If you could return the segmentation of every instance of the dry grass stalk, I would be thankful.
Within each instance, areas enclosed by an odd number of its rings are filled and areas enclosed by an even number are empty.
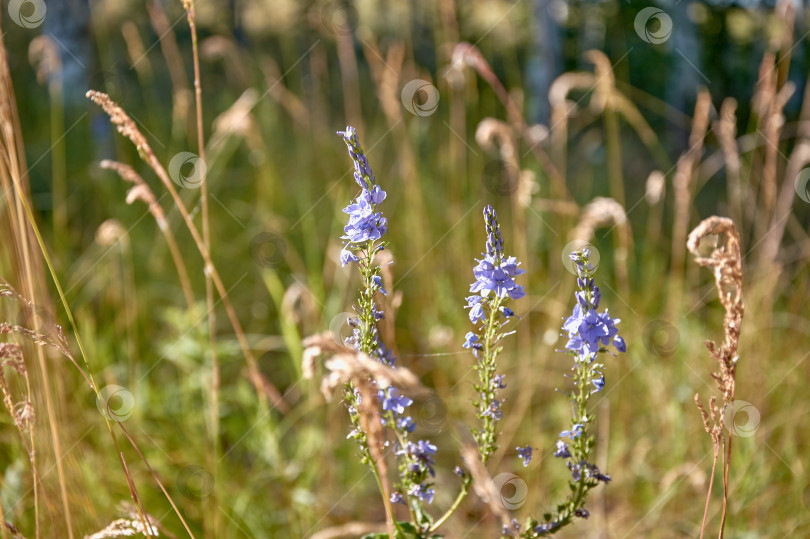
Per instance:
[[[14,92],[1,25],[0,23],[0,188],[3,194],[10,195],[4,197],[11,238],[10,244],[17,255],[18,280],[28,296],[44,307],[51,304],[44,278],[41,258],[37,256],[38,228],[30,208],[30,189],[28,185],[24,146]],[[51,380],[50,376],[52,367],[47,365],[45,351],[38,346],[35,351],[42,379],[42,389],[36,393],[43,395],[48,421],[50,440],[54,453],[64,521],[69,539],[73,538],[72,517],[68,502],[67,483],[63,460],[59,457],[62,453],[60,437],[60,424],[53,401]],[[34,430],[30,429],[29,438],[34,496],[35,536],[39,539],[39,498],[41,487],[37,468]],[[39,321],[34,319],[34,330],[39,330]],[[58,152],[63,147],[57,143],[54,150]],[[59,163],[56,152],[53,161]],[[56,167],[53,175],[59,176]],[[50,90],[58,90],[53,84]],[[51,125],[58,127],[58,122]],[[31,396],[30,385],[28,391]]]
[[[138,150],[142,158],[153,170],[172,197],[205,263],[205,272],[210,275],[224,306],[248,366],[249,377],[261,400],[263,407],[266,407],[268,399],[272,400],[272,404],[282,413],[289,413],[289,407],[276,387],[260,373],[256,359],[250,348],[227,291],[221,278],[213,263],[207,246],[199,232],[166,170],[155,155],[145,138],[140,132],[132,119],[105,93],[90,90],[86,95],[107,113],[119,132],[131,140]]]
[[[568,120],[577,112],[577,103],[568,99],[568,94],[575,89],[587,90],[593,87],[596,79],[592,73],[582,72],[569,72],[561,75],[554,80],[549,89],[549,99],[551,111],[550,134],[552,156],[560,171],[567,171]]]
[[[491,511],[500,521],[503,526],[511,526],[511,517],[509,513],[493,496],[498,490],[489,473],[481,460],[479,452],[476,446],[471,444],[465,444],[461,449],[461,456],[473,480],[473,488],[477,495],[487,504]]]
[[[25,537],[15,526],[8,522],[4,522],[2,519],[2,508],[0,508],[0,531],[2,534],[3,539],[26,539]],[[7,535],[9,533],[12,535]]]
[[[698,93],[691,133],[689,139],[689,148],[678,160],[673,181],[675,204],[675,214],[673,224],[673,239],[671,257],[671,282],[667,311],[673,319],[680,304],[683,285],[682,280],[685,258],[683,248],[686,238],[691,214],[692,196],[694,185],[695,169],[700,159],[703,149],[703,145],[709,125],[709,116],[711,105],[711,100],[709,92],[702,88]]]
[[[378,404],[377,391],[394,385],[404,389],[410,395],[426,394],[427,390],[420,384],[418,378],[411,371],[404,367],[392,368],[362,353],[339,345],[336,337],[330,331],[305,338],[303,344],[305,348],[302,358],[302,369],[305,378],[313,378],[318,357],[325,354],[331,356],[324,362],[327,372],[322,379],[321,390],[327,399],[331,399],[337,389],[346,387],[349,382],[360,394],[358,413],[360,421],[360,427],[367,437],[368,449],[382,493],[386,512],[386,520],[389,536],[393,538],[395,531],[393,510],[390,501],[390,487],[387,476],[387,465],[384,454],[385,438]]]
[[[126,45],[127,51],[131,65],[134,67],[143,86],[152,81],[153,75],[152,65],[147,55],[146,50],[137,25],[133,21],[129,20],[122,24],[121,29],[121,33]]]
[[[239,88],[247,88],[249,85],[249,78],[239,48],[233,40],[223,36],[215,35],[204,39],[200,44],[200,54],[202,58],[208,61],[221,59],[226,73],[227,78],[235,86]]]
[[[117,519],[101,530],[91,535],[85,537],[85,539],[104,539],[118,537],[130,537],[138,535],[144,535],[152,537],[159,537],[158,530],[150,520],[148,529],[144,527],[141,521],[132,519]]]
[[[310,112],[297,95],[286,87],[283,81],[283,76],[275,60],[269,57],[263,60],[261,65],[265,78],[269,94],[289,113],[295,124],[308,132],[311,121]]]
[[[731,217],[736,222],[742,223],[743,208],[742,203],[741,166],[740,153],[736,138],[737,131],[736,120],[737,101],[732,98],[726,98],[721,105],[719,120],[713,122],[713,129],[720,142],[725,163],[728,201]]]
[[[723,430],[726,426],[726,413],[733,420],[736,379],[736,370],[741,323],[744,311],[742,296],[742,259],[739,235],[731,219],[714,216],[701,222],[689,235],[687,247],[696,258],[696,262],[713,270],[718,296],[725,311],[724,322],[724,340],[720,346],[709,340],[705,343],[711,355],[718,363],[719,371],[711,374],[722,397],[722,411],[717,405],[715,397],[710,398],[708,413],[696,393],[695,399],[702,416],[705,428],[712,438],[714,449],[713,479],[719,452],[723,451],[723,484],[724,490],[720,534],[722,539],[728,509],[729,473],[730,469],[733,429],[729,428],[727,440]],[[709,256],[702,256],[699,250],[701,240],[708,236],[717,236],[717,243]],[[701,533],[702,538],[705,529],[711,485],[710,481]]]
[[[633,102],[618,89],[610,60],[603,52],[596,50],[586,52],[587,59],[594,64],[596,73],[595,95],[591,102],[591,107],[596,106],[596,111],[611,110],[621,114],[628,123],[634,130],[642,141],[651,151],[654,156],[658,157],[658,137]]]
[[[131,166],[115,161],[105,160],[100,163],[101,168],[115,171],[125,181],[135,185],[129,190],[126,197],[127,204],[133,204],[137,199],[145,203],[166,240],[175,266],[177,270],[184,295],[187,305],[192,312],[196,309],[193,290],[190,283],[190,278],[175,237],[168,223],[163,209],[151,189],[137,172]]]
[[[173,89],[173,132],[177,137],[181,133],[188,133],[190,139],[195,130],[193,117],[191,113],[192,101],[192,95],[182,56],[173,30],[173,26],[165,12],[161,2],[153,0],[146,5],[151,25],[159,39],[161,51],[166,61]]]
[[[251,88],[244,91],[240,96],[231,106],[216,117],[213,123],[213,133],[209,143],[212,153],[216,154],[221,150],[229,136],[234,135],[243,138],[251,150],[260,150],[265,147],[260,130],[251,112],[258,102],[260,96],[256,90]]]
[[[632,250],[632,232],[623,206],[613,199],[605,197],[596,197],[583,208],[579,221],[570,234],[571,238],[588,242],[592,240],[597,229],[608,226],[616,230],[617,245],[614,251],[616,278],[619,284],[626,291],[628,284],[628,274],[627,261],[629,254]]]
[[[470,66],[489,84],[506,110],[510,122],[514,127],[531,145],[531,150],[540,162],[544,170],[554,185],[558,195],[566,199],[572,199],[566,185],[564,176],[540,144],[534,143],[536,136],[534,132],[527,124],[518,106],[497,77],[484,57],[476,47],[469,43],[463,42],[457,44],[452,54],[452,64],[456,69],[460,69],[464,66]]]
[[[322,355],[330,356],[324,363],[328,373],[322,378],[321,391],[327,399],[331,399],[336,389],[342,388],[345,383],[360,380],[372,379],[376,381],[379,388],[384,388],[394,385],[400,387],[410,395],[429,394],[428,390],[421,385],[417,376],[406,367],[400,366],[394,369],[362,353],[347,348],[338,344],[337,338],[329,331],[308,337],[303,340],[304,350],[302,361],[302,370],[305,378],[313,378],[315,371],[317,358]]]

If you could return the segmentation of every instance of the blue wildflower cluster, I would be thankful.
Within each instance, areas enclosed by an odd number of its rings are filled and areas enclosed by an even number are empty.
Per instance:
[[[574,390],[569,393],[573,411],[570,428],[561,432],[554,451],[554,457],[567,459],[567,466],[571,474],[571,492],[567,500],[557,506],[556,511],[545,515],[543,523],[530,519],[528,529],[522,536],[527,538],[545,536],[554,533],[577,518],[588,518],[589,514],[584,507],[588,492],[600,483],[607,483],[611,480],[610,476],[601,472],[588,458],[596,443],[594,436],[589,434],[588,429],[594,419],[587,409],[589,398],[593,393],[599,392],[605,387],[604,366],[596,360],[600,353],[612,353],[607,347],[612,344],[617,351],[626,352],[626,345],[615,327],[621,320],[612,318],[606,310],[600,314],[598,310],[601,300],[601,293],[594,283],[595,268],[589,261],[590,253],[587,248],[569,255],[577,270],[578,291],[574,294],[577,302],[571,315],[566,318],[562,327],[568,340],[563,352],[573,357]]]
[[[387,194],[376,183],[374,175],[358,140],[356,130],[350,126],[338,134],[343,137],[354,164],[354,178],[361,189],[360,194],[342,211],[349,216],[343,234],[344,246],[339,257],[343,266],[352,263],[357,265],[363,280],[358,303],[355,309],[358,315],[347,320],[354,333],[344,341],[348,347],[368,355],[393,368],[396,359],[380,338],[376,324],[385,317],[374,299],[377,293],[387,295],[379,266],[374,264],[375,255],[386,247],[383,238],[387,231],[387,220],[377,208],[385,199]],[[396,440],[394,445],[399,469],[399,479],[388,501],[392,504],[401,503],[407,505],[412,513],[423,514],[421,503],[432,503],[435,493],[432,482],[437,447],[427,440],[411,441],[408,436],[415,430],[416,423],[405,411],[414,401],[395,387],[391,386],[377,391],[382,424],[393,432]],[[379,480],[379,473],[368,449],[368,438],[361,425],[358,411],[361,397],[356,389],[348,385],[344,393],[353,427],[348,437],[356,440],[360,445],[364,462],[370,465]]]
[[[467,333],[463,347],[471,350],[477,361],[476,369],[479,374],[480,384],[473,386],[481,399],[473,403],[482,422],[482,428],[473,430],[482,459],[485,463],[497,448],[496,424],[504,417],[501,408],[502,399],[497,398],[499,391],[505,388],[504,375],[496,373],[498,355],[502,348],[499,344],[500,340],[509,333],[503,333],[504,326],[516,315],[506,304],[509,300],[517,300],[525,295],[523,287],[515,282],[514,278],[524,273],[516,258],[504,255],[504,243],[496,212],[493,207],[488,205],[483,209],[486,235],[486,251],[473,270],[475,280],[470,287],[471,295],[466,298],[470,321],[475,325],[475,330]]]
[[[374,264],[374,256],[386,246],[382,239],[387,231],[387,222],[377,206],[385,200],[387,194],[375,183],[375,178],[366,156],[360,145],[355,128],[347,126],[346,130],[338,133],[344,140],[354,164],[354,179],[361,189],[360,193],[352,203],[342,210],[349,218],[342,237],[345,241],[340,257],[343,266],[353,262],[357,265],[363,278],[363,286],[357,307],[358,317],[349,319],[348,323],[353,329],[353,335],[346,340],[347,346],[365,353],[380,360],[381,362],[393,366],[395,359],[379,338],[377,322],[384,318],[383,312],[379,310],[374,298],[377,292],[387,295],[382,279],[380,267]]]

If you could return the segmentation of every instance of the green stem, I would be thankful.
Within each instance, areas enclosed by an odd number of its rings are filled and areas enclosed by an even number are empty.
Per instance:
[[[489,411],[494,395],[491,385],[493,371],[497,354],[493,351],[496,329],[496,319],[502,299],[498,298],[491,307],[488,319],[484,340],[484,350],[483,358],[479,363],[479,373],[482,384],[482,391],[484,407],[483,412]],[[484,465],[497,448],[495,444],[495,418],[485,415],[483,429],[479,441],[479,451]]]
[[[449,509],[432,525],[428,531],[430,533],[435,531],[446,522],[459,507],[461,503],[469,492],[472,481],[471,476],[467,475],[463,481],[462,488],[455,500]]]

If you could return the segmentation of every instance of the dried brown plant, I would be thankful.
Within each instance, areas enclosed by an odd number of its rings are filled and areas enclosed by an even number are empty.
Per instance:
[[[144,202],[166,240],[174,263],[178,273],[181,285],[187,305],[192,312],[196,309],[193,290],[190,283],[190,278],[175,237],[166,218],[164,211],[150,187],[132,167],[123,163],[109,160],[105,160],[100,163],[101,168],[115,171],[122,179],[134,185],[127,193],[126,200],[127,204],[131,204],[138,200]]]
[[[614,199],[605,197],[596,197],[583,208],[577,225],[571,232],[570,237],[574,239],[589,242],[593,239],[596,230],[603,227],[609,227],[614,230],[617,241],[617,245],[614,251],[616,277],[620,287],[626,291],[628,284],[628,274],[627,261],[629,254],[632,250],[632,232],[623,206]]]
[[[134,122],[107,94],[90,90],[86,95],[107,113],[116,129],[136,146],[141,157],[153,170],[172,197],[205,263],[206,274],[210,274],[213,283],[222,301],[243,354],[247,362],[249,377],[261,400],[262,404],[266,407],[268,399],[272,400],[272,404],[283,413],[289,412],[289,407],[276,387],[259,372],[258,363],[248,343],[225,286],[211,258],[208,247],[174,185],[167,172]]]
[[[714,459],[701,530],[701,538],[705,529],[712,484],[719,454],[723,453],[723,504],[719,536],[723,537],[728,507],[729,479],[733,433],[733,429],[729,428],[727,438],[724,430],[728,418],[733,418],[736,383],[736,369],[738,358],[738,345],[744,309],[742,297],[743,284],[742,261],[739,235],[732,221],[728,218],[713,216],[704,220],[688,235],[687,247],[699,265],[712,268],[720,301],[725,311],[724,322],[724,340],[719,346],[713,341],[707,340],[706,345],[711,355],[717,362],[719,371],[711,374],[722,397],[722,409],[718,406],[716,396],[711,396],[708,413],[697,394],[695,400],[702,417],[705,429],[711,436],[714,448]],[[702,255],[699,249],[701,240],[708,237],[716,237],[716,243],[709,256]]]
[[[688,150],[682,154],[678,160],[673,181],[675,204],[675,213],[673,223],[671,261],[671,272],[672,276],[667,311],[673,317],[680,305],[683,287],[682,279],[685,259],[683,248],[686,238],[691,214],[693,193],[695,189],[695,171],[702,155],[704,142],[709,126],[709,117],[711,106],[711,100],[709,92],[704,88],[698,92]]]

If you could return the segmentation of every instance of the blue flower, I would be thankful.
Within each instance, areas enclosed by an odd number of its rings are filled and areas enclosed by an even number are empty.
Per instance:
[[[560,438],[567,437],[573,440],[579,437],[582,433],[584,426],[580,423],[576,423],[571,430],[565,430],[560,433]]]
[[[500,403],[497,399],[493,399],[490,404],[489,408],[483,412],[483,416],[489,417],[496,421],[502,419],[502,413],[500,409]]]
[[[522,448],[518,446],[515,450],[518,452],[518,456],[523,459],[523,463],[524,467],[528,466],[532,458],[532,454],[533,450],[531,446],[527,445],[526,447]]]
[[[408,440],[404,448],[400,447],[395,453],[397,455],[407,455],[412,457],[416,460],[410,465],[409,469],[411,472],[418,473],[424,470],[428,472],[431,476],[435,476],[435,470],[432,468],[435,463],[434,457],[437,451],[437,447],[428,441],[423,440],[419,440],[417,444]]]
[[[383,286],[382,276],[378,275],[373,276],[373,281],[377,288],[383,295],[387,295],[387,292]]]
[[[417,459],[429,472],[433,476],[435,476],[435,472],[433,468],[434,462],[434,457],[437,451],[437,447],[428,441],[423,440],[419,440],[414,449],[413,454]]]
[[[381,238],[387,231],[387,220],[379,212],[373,213],[368,210],[369,205],[366,202],[360,203],[358,198],[358,203],[351,205],[344,209],[344,213],[348,213],[350,217],[348,224],[344,228],[345,235],[341,238],[349,240],[350,243],[364,243],[368,241],[375,241]]]
[[[409,398],[400,394],[400,391],[395,387],[391,386],[387,388],[387,396],[385,390],[380,390],[378,395],[382,402],[382,409],[385,411],[392,411],[396,415],[400,415],[404,413],[406,407],[410,406],[414,402]]]
[[[401,430],[407,432],[413,432],[416,426],[415,422],[413,420],[410,416],[402,417],[397,420],[397,427]]]
[[[479,321],[483,322],[485,317],[482,305],[480,303],[473,306],[470,311],[469,314],[470,321],[473,323]]]
[[[367,159],[360,145],[355,127],[347,126],[344,132],[338,131],[338,134],[342,136],[348,148],[349,153],[354,163],[355,169],[354,177],[361,188],[365,189],[374,184],[374,176]]]
[[[343,212],[349,215],[349,222],[344,228],[344,239],[356,244],[379,240],[387,231],[387,222],[381,213],[375,211],[375,207],[386,198],[386,193],[375,182],[368,160],[359,144],[356,130],[349,125],[345,131],[337,133],[343,136],[355,166],[354,178],[362,189],[360,194],[350,205],[343,209]]]
[[[399,503],[405,505],[407,505],[401,493],[399,492],[393,492],[390,497],[390,502],[394,504]]]
[[[506,383],[503,382],[505,375],[499,374],[495,374],[491,382],[492,389],[503,389],[507,387]]]
[[[535,526],[533,529],[534,532],[542,536],[544,536],[555,530],[559,524],[556,522],[548,522],[550,523],[545,523]]]
[[[607,474],[603,474],[597,470],[592,476],[599,481],[603,482],[607,484],[611,481],[611,477]]]
[[[626,346],[625,342],[623,338],[617,335],[616,335],[613,340],[614,345],[618,351],[623,353],[626,352]]]
[[[556,444],[556,448],[554,454],[555,457],[562,458],[570,458],[571,454],[568,447],[562,440],[558,440]]]
[[[605,385],[605,379],[603,374],[599,377],[591,380],[592,384],[597,388],[591,393],[600,392],[601,392]]]
[[[341,250],[340,256],[340,260],[343,267],[344,267],[351,262],[355,262],[360,261],[358,257],[350,251],[345,248]]]
[[[465,336],[465,342],[463,345],[464,348],[471,349],[477,345],[479,349],[481,347],[478,336],[472,332],[468,332]]]
[[[483,212],[485,221],[485,227],[487,235],[487,254],[494,257],[499,258],[502,256],[503,248],[503,237],[502,237],[496,213],[494,209],[491,205],[486,205]]]
[[[425,502],[431,504],[433,500],[435,493],[434,489],[432,487],[428,487],[424,484],[420,484],[418,485],[413,485],[409,491],[409,495],[416,497]]]
[[[516,300],[522,298],[525,294],[523,287],[515,283],[512,278],[525,272],[517,267],[517,263],[513,256],[503,263],[488,255],[483,260],[479,260],[477,266],[473,269],[476,280],[470,287],[470,292],[477,293],[486,298],[491,291],[497,297],[503,298],[507,296]]]

